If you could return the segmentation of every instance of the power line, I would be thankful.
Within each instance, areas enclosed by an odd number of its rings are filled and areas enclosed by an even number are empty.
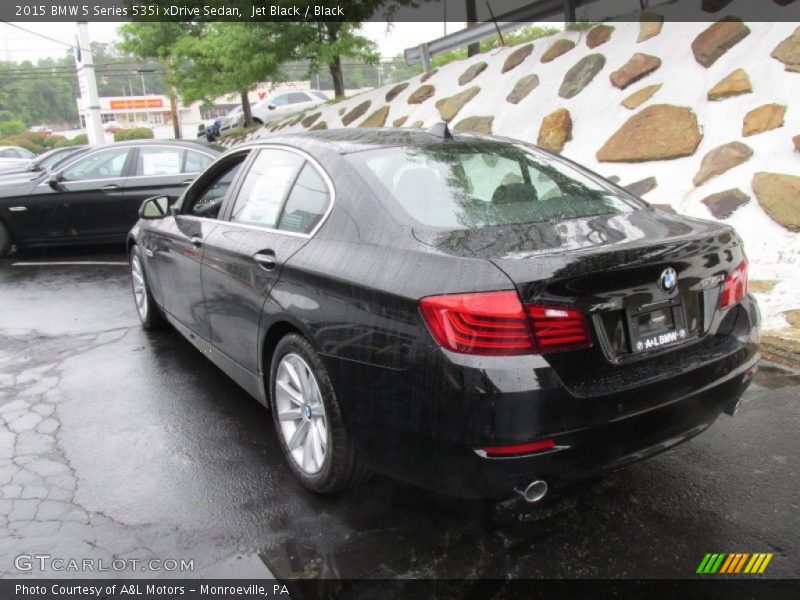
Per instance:
[[[10,26],[27,33],[67,47],[72,49],[77,48],[84,52],[90,52],[90,50],[85,49],[70,43],[59,40],[23,27],[11,22],[5,21],[0,21]]]

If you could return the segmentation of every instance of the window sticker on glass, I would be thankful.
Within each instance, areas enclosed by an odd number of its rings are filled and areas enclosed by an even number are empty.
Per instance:
[[[140,174],[144,176],[172,175],[181,173],[182,154],[182,150],[164,149],[140,149]]]

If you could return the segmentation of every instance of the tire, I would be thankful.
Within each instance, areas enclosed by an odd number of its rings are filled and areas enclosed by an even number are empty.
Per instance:
[[[134,245],[131,249],[129,259],[131,274],[131,285],[138,316],[144,329],[151,330],[160,328],[164,326],[165,321],[153,298],[138,245]]]
[[[0,258],[8,256],[10,254],[12,247],[12,241],[10,235],[4,225],[0,222]]]
[[[283,337],[276,346],[270,367],[270,403],[277,436],[286,461],[301,484],[310,491],[321,494],[330,494],[355,486],[365,480],[369,474],[344,426],[336,395],[329,376],[318,354],[305,338],[293,333]],[[305,386],[297,384],[298,379],[292,376],[291,367],[300,378],[305,377],[301,370],[306,369]],[[292,414],[288,418],[280,419],[287,416],[287,410]]]

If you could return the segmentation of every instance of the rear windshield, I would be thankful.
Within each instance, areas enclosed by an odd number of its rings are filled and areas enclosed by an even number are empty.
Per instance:
[[[456,229],[470,229],[491,226],[560,220],[621,213],[643,208],[645,204],[596,178],[566,163],[535,152],[524,146],[511,143],[491,143],[482,141],[478,143],[457,142],[421,147],[394,147],[356,152],[346,156],[379,195],[389,195],[413,219],[429,227]]]

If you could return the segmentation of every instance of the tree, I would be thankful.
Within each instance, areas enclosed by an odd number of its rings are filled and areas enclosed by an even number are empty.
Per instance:
[[[345,92],[342,57],[354,58],[373,64],[379,60],[374,43],[358,34],[361,24],[374,16],[379,9],[384,9],[386,18],[390,21],[399,6],[417,6],[417,0],[322,0],[317,4],[341,9],[343,14],[340,21],[311,21],[307,40],[301,44],[297,57],[309,60],[312,70],[318,71],[323,65],[327,67],[333,80],[335,97],[343,97]],[[299,27],[303,24],[293,24]]]
[[[333,82],[334,94],[337,98],[345,95],[345,87],[342,63],[342,57],[349,57],[359,59],[370,64],[377,64],[379,57],[375,48],[375,44],[366,38],[356,33],[360,27],[360,23],[330,22],[318,22],[310,23],[307,28],[309,32],[300,46],[298,54],[300,58],[308,59],[311,72],[318,72],[323,65],[327,67]]]
[[[292,57],[304,31],[287,23],[265,22],[216,22],[205,24],[202,30],[191,36],[184,36],[174,47],[176,60],[180,61],[181,68],[174,73],[174,80],[182,95],[188,101],[209,101],[219,95],[235,91],[239,93],[242,103],[245,126],[253,125],[248,93],[254,84],[266,80],[277,81],[282,79],[280,66]]]
[[[170,104],[174,133],[176,140],[181,137],[180,125],[178,116],[175,87],[170,82],[175,69],[173,46],[182,39],[191,35],[198,25],[191,22],[132,22],[124,24],[120,29],[123,39],[119,47],[141,59],[156,59],[164,66],[166,78],[168,83],[167,94],[170,100]]]
[[[477,17],[476,0],[466,0],[466,10],[467,24],[468,28],[473,26],[477,21]],[[474,56],[480,53],[480,43],[478,42],[467,45],[467,56],[470,57]]]

